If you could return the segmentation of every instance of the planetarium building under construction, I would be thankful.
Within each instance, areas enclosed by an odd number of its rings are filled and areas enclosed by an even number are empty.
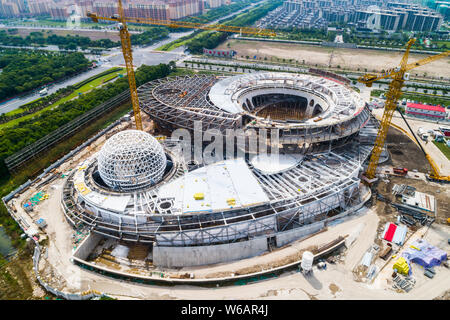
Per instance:
[[[191,142],[173,137],[158,140],[148,133],[134,130],[122,131],[111,137],[98,153],[81,163],[66,181],[61,202],[67,219],[75,226],[84,223],[100,238],[118,239],[123,242],[144,244],[150,248],[153,265],[165,267],[178,267],[211,264],[250,257],[281,246],[324,228],[329,220],[354,212],[367,201],[359,176],[364,162],[372,150],[378,126],[358,93],[341,79],[314,75],[261,72],[230,77],[209,75],[187,76],[162,79],[147,83],[138,89],[141,109],[165,131],[177,133],[177,129],[185,129],[194,136],[212,130],[228,137],[230,132],[242,131],[247,140],[241,141],[232,152],[210,163],[188,159],[185,154],[192,155],[195,148],[187,148]],[[269,152],[263,152],[260,146],[254,149],[249,141],[252,137],[264,142]]]

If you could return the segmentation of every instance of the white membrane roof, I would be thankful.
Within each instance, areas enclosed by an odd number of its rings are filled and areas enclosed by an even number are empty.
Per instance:
[[[218,162],[198,169],[190,172],[183,176],[173,181],[162,186],[158,193],[159,197],[169,198],[174,197],[174,207],[179,208],[182,213],[206,212],[211,212],[250,206],[267,202],[270,200],[243,159],[240,158]],[[195,200],[194,195],[199,193],[203,194],[203,199],[199,200]]]
[[[294,90],[309,92],[314,92],[319,95],[325,100],[327,105],[326,110],[320,115],[323,119],[322,123],[326,121],[333,123],[337,121],[342,121],[353,117],[363,109],[365,104],[361,97],[352,90],[343,85],[332,80],[322,77],[303,74],[267,72],[259,72],[250,74],[238,75],[223,79],[214,84],[211,88],[208,95],[212,104],[225,111],[232,114],[236,114],[244,112],[243,107],[239,104],[238,99],[241,95],[250,90],[259,90],[263,93],[271,88],[290,88]],[[312,119],[305,121],[310,124],[315,124]]]
[[[302,160],[304,156],[300,154],[264,154],[264,153],[252,157],[250,160],[251,165],[257,170],[265,174],[269,174],[269,175],[283,172],[291,169],[297,166]]]

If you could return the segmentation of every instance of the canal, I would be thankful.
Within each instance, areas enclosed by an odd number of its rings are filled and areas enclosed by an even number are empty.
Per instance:
[[[10,239],[3,228],[3,227],[0,226],[0,254],[5,257],[6,257],[14,253],[16,251],[15,250],[11,243]]]

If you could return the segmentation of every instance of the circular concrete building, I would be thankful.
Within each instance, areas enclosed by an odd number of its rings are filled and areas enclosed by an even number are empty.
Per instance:
[[[69,178],[64,189],[62,203],[67,218],[73,224],[85,223],[97,235],[123,242],[144,244],[150,248],[153,265],[165,267],[180,267],[224,262],[254,256],[275,247],[281,246],[324,228],[328,220],[354,212],[367,201],[367,195],[362,192],[359,174],[373,147],[378,127],[358,93],[338,79],[309,75],[262,72],[228,77],[206,76],[190,76],[161,79],[150,82],[138,88],[142,110],[161,126],[171,130],[182,128],[202,134],[211,129],[224,133],[228,130],[242,131],[249,136],[265,137],[268,146],[279,148],[279,154],[266,155],[257,150],[250,151],[246,142],[241,150],[245,155],[222,158],[213,163],[196,162],[195,166],[190,165],[180,150],[181,141],[167,138],[161,145],[149,134],[133,134],[126,138],[119,134],[108,141],[100,153],[83,162]],[[263,135],[266,128],[274,131],[278,137],[276,141]],[[165,168],[163,154],[169,159]],[[96,178],[98,171],[104,184]]]

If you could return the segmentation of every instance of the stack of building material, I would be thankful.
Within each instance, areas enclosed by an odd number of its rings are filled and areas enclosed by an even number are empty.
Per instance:
[[[368,267],[370,266],[372,261],[373,255],[370,251],[369,251],[365,253],[362,260],[361,264],[364,266]]]
[[[388,260],[387,259],[390,255],[391,251],[392,253],[392,248],[391,246],[387,246],[387,247],[383,249],[383,250],[380,254],[380,258],[384,260]]]
[[[411,277],[407,277],[403,278],[397,274],[396,273],[393,280],[394,282],[393,287],[396,289],[400,289],[405,291],[408,292],[413,288],[416,282],[416,280],[415,279]]]
[[[396,231],[397,227],[395,224],[391,223],[386,223],[385,228],[383,235],[383,239],[384,239],[387,241],[392,242],[392,240]]]

